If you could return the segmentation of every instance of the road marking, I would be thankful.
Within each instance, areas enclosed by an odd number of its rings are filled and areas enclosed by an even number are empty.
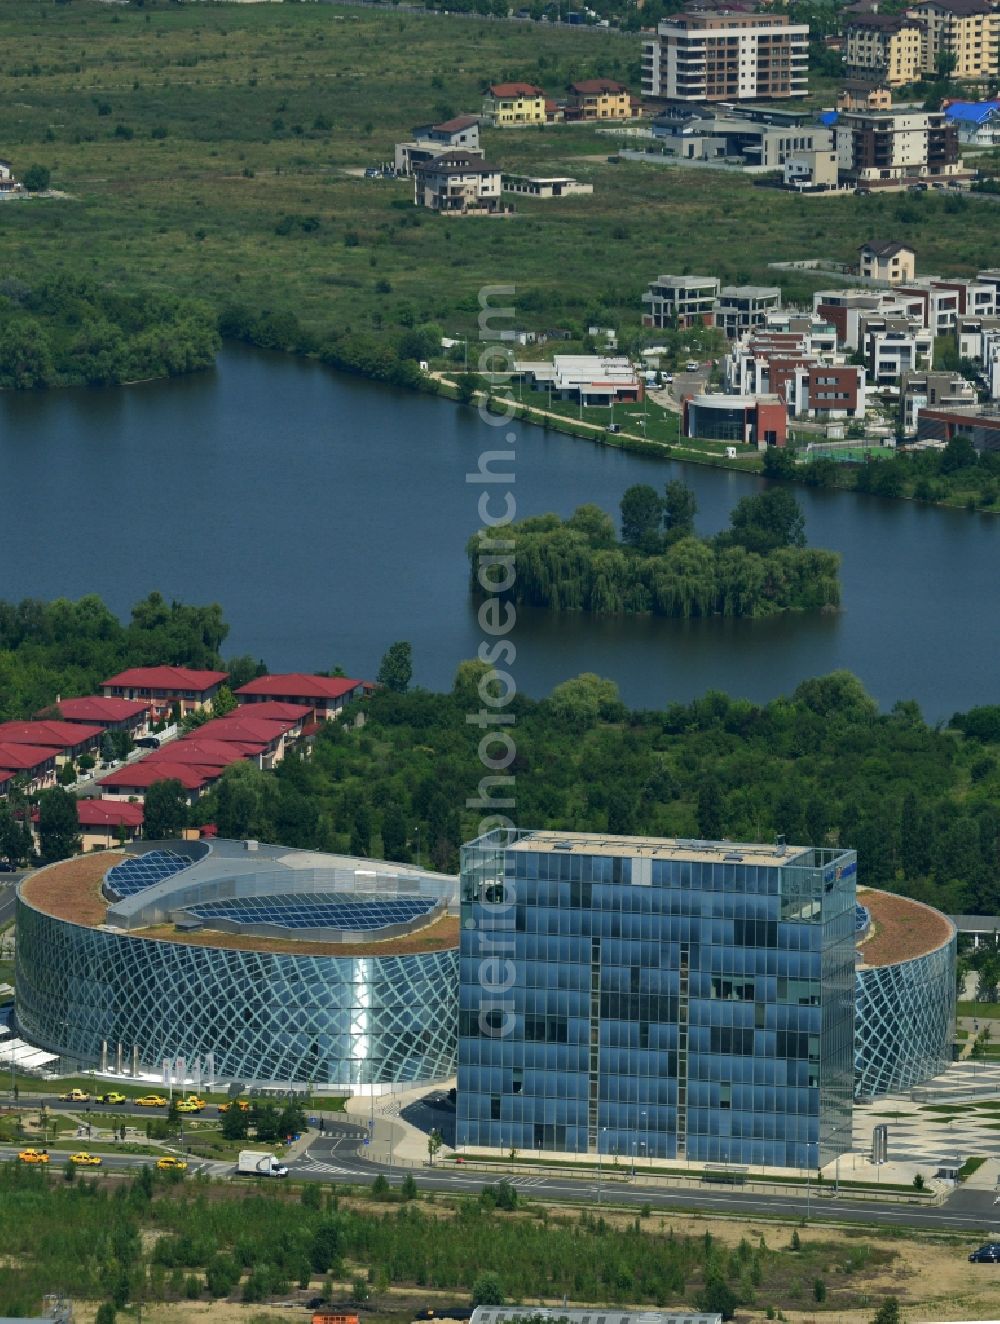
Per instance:
[[[360,1176],[367,1175],[355,1169],[351,1169],[316,1160],[311,1160],[304,1162],[297,1162],[292,1165],[292,1171],[305,1171],[328,1175],[341,1175]]]

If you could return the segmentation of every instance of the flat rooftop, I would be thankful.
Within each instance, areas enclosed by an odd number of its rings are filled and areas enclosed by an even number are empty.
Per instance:
[[[880,890],[858,887],[857,902],[869,910],[872,922],[869,934],[858,941],[857,948],[862,958],[861,969],[885,966],[917,958],[936,950],[947,943],[955,932],[955,925],[943,914],[922,903]]]
[[[750,844],[721,841],[702,841],[683,839],[552,831],[538,831],[524,837],[507,849],[518,851],[547,852],[693,861],[735,862],[733,857],[739,856],[743,862],[775,866],[789,865],[800,855],[811,852],[812,848],[807,846],[786,845],[782,854],[774,844]]]

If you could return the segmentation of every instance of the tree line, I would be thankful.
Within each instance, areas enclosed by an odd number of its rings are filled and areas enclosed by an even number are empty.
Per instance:
[[[371,1192],[344,1198],[309,1182],[299,1189],[245,1191],[201,1178],[185,1182],[155,1175],[150,1165],[113,1185],[102,1177],[80,1177],[68,1164],[62,1180],[6,1163],[0,1170],[0,1195],[4,1203],[7,1264],[0,1268],[0,1307],[9,1315],[36,1315],[41,1298],[57,1283],[61,1292],[76,1299],[101,1300],[99,1324],[111,1324],[126,1304],[224,1299],[253,1303],[321,1285],[329,1299],[363,1304],[395,1287],[451,1291],[469,1301],[496,1304],[546,1298],[666,1306],[682,1301],[731,1317],[738,1304],[791,1306],[824,1299],[810,1280],[828,1276],[844,1308],[861,1303],[859,1273],[893,1257],[859,1242],[847,1256],[832,1254],[829,1242],[768,1244],[762,1236],[727,1247],[709,1232],[687,1236],[648,1219],[648,1209],[619,1224],[588,1212],[555,1219],[543,1208],[521,1208],[522,1199],[508,1183],[449,1201],[447,1211],[424,1206],[411,1175],[394,1188],[381,1176]]]
[[[752,841],[774,840],[780,833],[793,843],[857,848],[860,882],[889,888],[954,913],[998,913],[1000,895],[1000,708],[971,710],[942,727],[927,724],[915,702],[901,701],[884,714],[851,673],[837,672],[803,682],[792,694],[762,705],[713,691],[686,704],[670,703],[660,710],[631,711],[620,701],[615,683],[589,674],[565,681],[540,701],[519,694],[509,706],[517,723],[517,756],[512,766],[517,821],[524,827]],[[175,806],[186,822],[215,822],[221,834],[457,870],[459,846],[478,832],[479,814],[463,808],[480,784],[479,730],[465,719],[479,709],[486,668],[472,661],[460,664],[451,693],[381,690],[364,702],[366,724],[356,729],[350,712],[318,733],[309,759],[288,758],[271,774],[247,764],[234,765],[188,815],[175,788]]]
[[[647,613],[684,618],[712,616],[757,617],[786,611],[831,610],[840,605],[839,554],[805,547],[804,517],[794,497],[784,487],[741,498],[731,514],[730,527],[712,538],[696,535],[694,522],[697,511],[694,495],[682,482],[670,481],[662,495],[646,484],[631,486],[620,502],[621,539],[617,540],[613,520],[595,504],[582,505],[566,521],[553,514],[528,518],[505,527],[503,538],[513,544],[511,582],[497,592],[498,597],[551,610],[615,614]],[[481,548],[491,535],[484,529],[467,543],[473,592],[487,593],[479,577]]]
[[[977,451],[969,436],[958,434],[940,449],[893,453],[859,464],[839,462],[829,456],[815,459],[804,465],[797,464],[795,450],[770,448],[764,455],[763,471],[769,478],[799,481],[809,487],[832,487],[892,498],[909,497],[919,501],[935,503],[963,497],[969,509],[994,507],[1000,498],[1000,451]]]
[[[94,694],[102,681],[125,667],[168,663],[196,668],[223,668],[231,672],[230,686],[234,688],[266,670],[257,659],[239,656],[223,664],[220,651],[229,631],[219,604],[199,606],[166,600],[159,592],[153,592],[133,606],[128,623],[124,625],[97,595],[87,595],[74,602],[67,599],[43,600],[28,598],[15,602],[0,600],[0,721],[31,717],[53,704],[57,696]]]
[[[0,283],[0,388],[29,389],[70,385],[110,385],[134,380],[175,375],[213,366],[220,342],[215,312],[208,305],[146,290],[115,291],[87,278],[59,275],[30,285],[10,275]]]
[[[947,724],[929,725],[913,701],[900,701],[886,714],[849,672],[806,680],[789,694],[762,705],[716,692],[654,710],[629,710],[612,681],[588,674],[565,681],[539,700],[518,693],[508,706],[517,723],[517,756],[509,771],[515,779],[517,821],[527,827],[767,842],[782,833],[790,842],[857,848],[860,882],[893,889],[954,913],[1000,913],[1000,704],[955,714]],[[185,826],[214,822],[224,837],[247,837],[455,871],[460,844],[477,834],[480,813],[464,808],[480,784],[479,731],[466,717],[480,710],[487,668],[475,661],[461,663],[449,693],[412,689],[410,649],[398,644],[388,651],[380,675],[387,684],[363,703],[365,723],[354,724],[360,705],[319,730],[308,758],[288,757],[271,773],[244,762],[228,768],[216,786],[189,809],[176,782],[152,786],[145,805],[148,836],[168,836]],[[197,665],[211,664],[226,633],[218,608],[189,608],[152,596],[138,606],[125,627],[99,602],[0,605],[0,675],[9,717],[29,716],[60,693],[85,693],[120,664],[171,657]],[[66,791],[48,791],[42,810],[51,859],[74,849],[75,825],[55,801]],[[163,651],[168,639],[187,640],[187,653]],[[89,656],[106,630],[115,648]],[[72,654],[88,662],[91,670],[65,670]],[[253,659],[235,659],[229,669],[257,667]],[[71,689],[66,678],[83,675],[85,684]],[[11,710],[8,692],[28,702]]]

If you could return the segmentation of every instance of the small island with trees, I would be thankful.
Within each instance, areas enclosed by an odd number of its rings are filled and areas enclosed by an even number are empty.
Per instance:
[[[621,538],[617,539],[613,519],[595,504],[582,505],[567,520],[553,514],[527,518],[504,528],[503,537],[509,547],[510,586],[496,593],[505,600],[561,612],[586,612],[603,615],[647,613],[671,617],[760,617],[788,611],[832,611],[840,605],[839,553],[806,547],[803,513],[793,495],[783,487],[741,498],[731,513],[729,528],[710,538],[697,535],[693,524],[697,509],[694,495],[681,481],[669,481],[663,495],[647,484],[631,486],[620,500]],[[474,593],[487,593],[477,575],[482,545],[498,535],[494,529],[473,536],[467,545]]]

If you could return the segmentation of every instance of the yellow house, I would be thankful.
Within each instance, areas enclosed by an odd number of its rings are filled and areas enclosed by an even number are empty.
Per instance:
[[[483,112],[485,117],[496,127],[541,124],[546,123],[546,97],[542,89],[527,83],[512,82],[491,85],[485,98]]]
[[[589,79],[572,83],[569,88],[569,97],[567,107],[567,118],[587,120],[624,120],[632,117],[631,97],[627,88],[613,80],[605,79]]]

